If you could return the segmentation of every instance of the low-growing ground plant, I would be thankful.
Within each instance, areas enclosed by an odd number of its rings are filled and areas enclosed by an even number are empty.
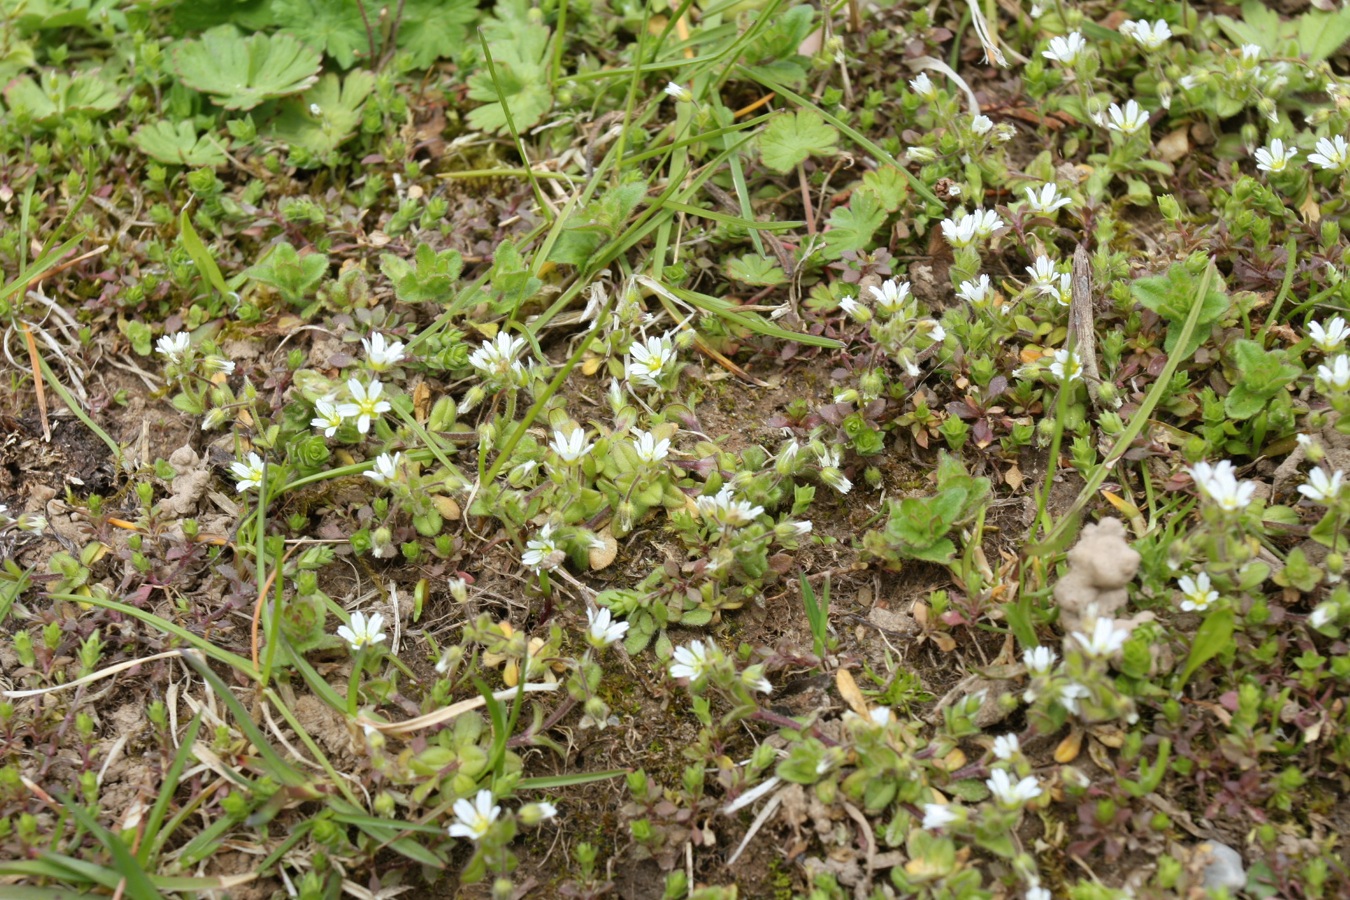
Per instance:
[[[1,11],[0,312],[7,366],[0,418],[0,896],[633,897],[1338,897],[1350,890],[1343,795],[1350,766],[1347,651],[1350,386],[1345,182],[1350,163],[1350,13],[1331,4],[902,4],[465,2],[332,0],[130,3],[50,1]]]

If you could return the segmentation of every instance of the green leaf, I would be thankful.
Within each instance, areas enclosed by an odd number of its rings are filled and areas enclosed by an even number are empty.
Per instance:
[[[329,260],[325,254],[313,253],[302,256],[291,244],[283,242],[277,245],[265,259],[245,272],[248,277],[278,289],[288,301],[294,303],[301,301],[308,290],[316,285],[327,270]]]
[[[1182,325],[1187,319],[1199,288],[1200,278],[1188,271],[1183,264],[1177,263],[1164,275],[1137,279],[1132,285],[1131,290],[1136,300],[1168,321],[1170,325],[1164,345],[1165,350],[1170,356],[1176,352]],[[1189,358],[1209,333],[1205,327],[1220,319],[1228,309],[1230,301],[1217,274],[1212,278],[1209,289],[1202,299],[1196,326],[1186,347],[1177,354],[1182,359]]]
[[[93,73],[78,73],[72,76],[57,72],[48,71],[42,73],[39,80],[27,75],[19,77],[5,89],[5,99],[10,111],[26,110],[37,123],[44,125],[55,124],[71,113],[100,115],[117,107],[120,103],[120,97],[114,86]]]
[[[771,122],[759,139],[761,158],[765,166],[785,175],[812,155],[826,155],[834,153],[839,137],[838,130],[827,124],[816,111],[808,109],[800,109],[792,113],[786,113]]]
[[[364,50],[368,55],[369,40],[357,0],[274,0],[273,9],[277,22],[300,41],[329,55],[344,69],[350,68]]]
[[[1298,18],[1297,46],[1301,55],[1305,55],[1313,66],[1326,60],[1339,50],[1350,38],[1350,9],[1342,8],[1333,12],[1310,10]]]
[[[786,275],[782,268],[772,259],[752,253],[727,260],[727,274],[730,279],[746,284],[757,286],[775,286],[786,282]]]
[[[302,148],[321,158],[333,152],[354,134],[361,122],[363,105],[374,88],[375,77],[366,70],[354,70],[341,80],[334,72],[324,75],[315,86],[297,98],[289,99],[280,104],[280,115],[261,132],[269,138]]]
[[[1208,615],[1196,633],[1186,665],[1174,690],[1179,692],[1194,672],[1229,646],[1235,625],[1234,614],[1230,608],[1222,607],[1214,610]]]
[[[465,43],[465,26],[478,17],[478,4],[473,0],[407,0],[403,7],[403,15],[397,37],[398,49],[409,57],[411,69],[426,69],[442,57],[455,56]]]
[[[251,109],[268,100],[301,92],[316,83],[322,62],[321,54],[286,33],[267,35],[255,34],[243,39],[233,27],[223,26],[204,33],[200,39],[181,41],[173,46],[171,54],[174,70],[185,85],[209,96],[222,107],[233,110]]]
[[[198,136],[192,122],[188,120],[171,123],[165,119],[139,128],[134,134],[132,140],[136,147],[151,158],[161,163],[197,167],[217,167],[228,161],[223,148],[229,145],[227,139],[218,139],[208,132]]]
[[[848,206],[836,208],[831,214],[824,237],[825,245],[823,255],[826,259],[835,260],[841,258],[844,252],[863,250],[870,244],[876,232],[884,223],[887,216],[875,195],[869,192],[855,192]]]
[[[228,296],[231,292],[211,254],[192,225],[186,205],[180,213],[180,241],[201,274],[207,281],[222,297]]]
[[[497,76],[495,83],[485,60],[468,80],[468,98],[487,103],[469,112],[468,119],[473,127],[484,131],[499,132],[506,130],[506,115],[501,102],[507,103],[516,129],[521,132],[537,124],[553,105],[546,60],[549,42],[549,30],[520,9],[518,4],[498,4],[497,19],[484,25],[483,32],[489,44]]]
[[[393,254],[382,254],[380,264],[381,270],[392,282],[398,299],[407,303],[444,301],[451,299],[463,265],[462,256],[457,252],[450,249],[438,252],[426,243],[419,243],[414,255],[413,264]]]
[[[878,204],[889,213],[896,212],[903,204],[909,192],[909,184],[903,173],[893,166],[883,166],[876,170],[864,173],[861,190],[874,196]]]

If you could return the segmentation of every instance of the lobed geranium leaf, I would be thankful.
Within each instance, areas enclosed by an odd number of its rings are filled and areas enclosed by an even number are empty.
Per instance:
[[[229,141],[206,133],[198,136],[192,122],[187,120],[174,123],[164,119],[137,129],[132,139],[137,148],[151,158],[161,163],[199,167],[212,167],[223,165],[227,160],[224,150]]]
[[[238,110],[251,109],[268,100],[301,92],[316,83],[322,62],[321,54],[285,32],[270,35],[256,34],[243,38],[232,27],[224,26],[205,32],[200,39],[181,41],[172,48],[173,67],[182,82],[193,89],[211,96],[215,102],[227,109]]]

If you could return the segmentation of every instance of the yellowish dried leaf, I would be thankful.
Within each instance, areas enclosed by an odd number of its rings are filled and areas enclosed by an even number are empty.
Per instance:
[[[840,695],[855,713],[865,717],[869,715],[868,705],[852,674],[847,669],[839,668],[836,673],[836,686]]]
[[[617,554],[617,541],[607,528],[597,534],[597,542],[593,543],[588,553],[588,562],[592,570],[601,570],[612,564]]]
[[[1075,728],[1060,742],[1054,753],[1054,758],[1057,763],[1066,764],[1074,761],[1080,755],[1083,736],[1082,732]]]
[[[458,521],[461,517],[462,513],[461,508],[457,501],[452,497],[444,495],[436,495],[432,501],[439,514],[445,519],[449,521]]]

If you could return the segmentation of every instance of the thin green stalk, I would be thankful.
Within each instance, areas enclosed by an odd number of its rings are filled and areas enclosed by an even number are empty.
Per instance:
[[[44,358],[39,353],[38,360],[42,375],[45,381],[61,399],[72,413],[109,448],[113,455],[117,468],[121,470],[122,458],[122,447],[114,440],[86,414],[74,397],[68,392],[56,377]]]
[[[506,94],[502,87],[492,54],[486,38],[480,28],[478,34],[479,41],[489,73],[503,113],[508,130],[525,165],[525,171],[531,184],[537,206],[541,213],[551,220],[553,213],[534,174],[528,153],[516,127]]]
[[[1285,272],[1281,287],[1273,304],[1267,320],[1268,324],[1279,324],[1279,313],[1290,292],[1297,262],[1297,241],[1292,236],[1285,245],[1287,259]],[[1271,331],[1268,327],[1264,333],[1262,344],[1264,346],[1271,335]]]
[[[1153,410],[1160,401],[1183,358],[1181,352],[1174,352],[1154,382],[1144,400],[1114,444],[1107,457],[1086,482],[1072,506],[1061,518],[1041,544],[1029,550],[1034,556],[1041,547],[1053,547],[1065,536],[1067,528],[1095,494],[1110,472],[1125,454],[1146,425]],[[1174,347],[1181,348],[1188,346],[1197,324],[1202,307],[1215,273],[1215,267],[1212,259],[1201,280],[1189,313]]]
[[[348,688],[346,696],[346,706],[349,717],[355,718],[358,711],[358,696],[361,673],[365,659],[365,650],[361,649],[356,651],[348,684]]]

